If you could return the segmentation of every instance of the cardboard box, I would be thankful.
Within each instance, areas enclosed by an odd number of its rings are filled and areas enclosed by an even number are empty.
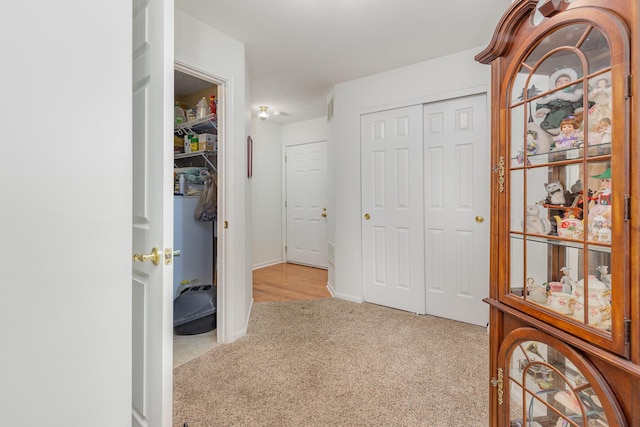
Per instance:
[[[218,147],[218,140],[217,135],[205,133],[198,135],[199,146],[200,152],[205,150],[210,151],[217,151]]]

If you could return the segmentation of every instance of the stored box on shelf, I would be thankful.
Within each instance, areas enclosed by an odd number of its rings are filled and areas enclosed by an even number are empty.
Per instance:
[[[199,151],[217,151],[218,145],[218,140],[217,135],[207,133],[203,133],[198,135],[199,147]]]

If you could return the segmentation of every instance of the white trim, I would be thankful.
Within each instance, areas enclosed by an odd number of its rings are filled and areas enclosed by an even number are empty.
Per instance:
[[[247,335],[247,332],[250,319],[254,303],[254,299],[252,298],[251,297],[251,302],[245,319],[244,326],[233,335],[231,340],[226,343],[229,343],[234,342],[239,339]],[[218,338],[218,343],[220,343],[219,339]]]
[[[360,115],[372,113],[416,105],[420,105],[457,98],[484,93],[488,93],[488,85],[479,85],[472,87],[430,95],[388,103],[360,108]]]
[[[223,227],[224,218],[228,218],[229,196],[234,188],[234,183],[229,174],[230,152],[227,148],[227,141],[232,140],[234,119],[233,115],[233,80],[207,72],[197,67],[176,59],[174,63],[174,69],[217,85],[218,110],[221,118],[218,122],[218,164],[221,171],[218,175],[218,185],[221,190],[218,193],[218,226],[216,255],[217,259],[217,343],[224,343],[231,342],[233,323],[231,314],[232,310],[229,293],[230,273],[230,252],[229,238]]]
[[[252,270],[254,270],[282,263],[285,261],[281,258],[280,259],[276,259],[252,265]]]
[[[358,303],[364,303],[364,299],[361,297],[357,297],[352,295],[336,293],[332,291],[330,291],[335,298],[341,299],[347,301]]]
[[[333,286],[330,282],[327,282],[327,283],[326,287],[331,296],[331,297],[335,297],[336,294],[335,293]]]
[[[287,145],[283,143],[282,147],[281,162],[282,165],[281,170],[281,192],[282,196],[281,227],[282,242],[281,249],[281,257],[284,263],[288,262],[287,261],[287,253],[285,249],[287,245],[286,221],[287,217],[286,206],[287,201],[286,198],[287,195],[286,182],[287,165],[286,160]]]

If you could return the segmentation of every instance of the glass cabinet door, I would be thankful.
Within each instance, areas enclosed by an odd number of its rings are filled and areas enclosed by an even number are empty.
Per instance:
[[[514,69],[508,88],[507,174],[509,249],[507,255],[510,268],[503,298],[505,302],[546,321],[564,324],[571,332],[618,353],[625,352],[623,333],[625,317],[624,287],[626,270],[622,253],[626,244],[627,193],[625,180],[627,154],[625,82],[625,49],[614,49],[610,46],[627,46],[623,36],[611,43],[611,37],[589,22],[576,22],[550,30],[536,42]]]
[[[500,405],[504,407],[501,416],[509,420],[499,425],[530,427],[555,426],[619,426],[626,425],[618,403],[610,397],[611,391],[596,369],[585,359],[561,342],[530,328],[524,328],[511,333],[501,349],[499,359],[504,366],[503,391]]]

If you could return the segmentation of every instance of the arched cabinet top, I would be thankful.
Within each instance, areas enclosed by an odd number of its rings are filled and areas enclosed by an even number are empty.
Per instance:
[[[503,16],[498,24],[491,40],[487,48],[475,56],[475,60],[484,64],[489,64],[494,60],[504,54],[510,45],[511,39],[510,35],[521,22],[529,17],[536,8],[539,0],[522,0],[513,3]]]

